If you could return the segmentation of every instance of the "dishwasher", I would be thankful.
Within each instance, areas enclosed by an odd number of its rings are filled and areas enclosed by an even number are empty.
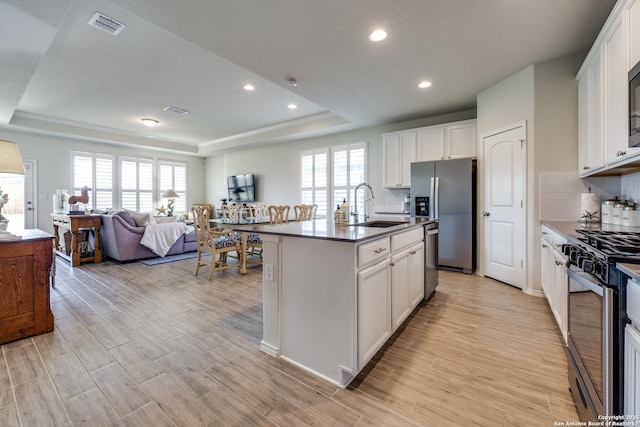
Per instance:
[[[435,291],[438,284],[438,222],[436,221],[425,226],[425,248],[424,252],[425,256],[425,272],[424,276],[425,288],[424,297],[426,301]]]

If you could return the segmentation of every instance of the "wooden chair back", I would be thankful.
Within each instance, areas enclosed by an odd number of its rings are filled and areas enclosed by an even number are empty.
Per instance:
[[[245,207],[241,204],[226,204],[221,206],[222,216],[224,222],[233,223],[235,224],[240,222]]]
[[[288,223],[289,219],[290,206],[286,205],[280,206],[274,205],[270,205],[268,208],[270,220],[270,223],[273,224]]]
[[[202,249],[204,245],[209,246],[210,226],[211,204],[194,204],[192,207],[192,212],[194,224],[194,231],[196,235],[197,247],[199,253]]]
[[[227,257],[228,253],[234,251],[239,259],[241,248],[240,242],[235,239],[233,231],[228,229],[212,229],[209,221],[212,208],[203,204],[191,206],[194,219],[194,226],[197,242],[197,257],[195,274],[197,277],[200,267],[210,266],[209,280],[212,280],[214,271],[235,268],[235,265],[227,263]],[[210,252],[211,256],[207,258],[202,257],[203,252]]]
[[[255,219],[263,219],[269,216],[269,212],[268,207],[265,203],[256,203],[248,206],[247,216],[253,217]]]
[[[317,204],[309,205],[311,204],[303,204],[294,206],[295,218],[296,221],[303,221],[312,220],[316,218]]]

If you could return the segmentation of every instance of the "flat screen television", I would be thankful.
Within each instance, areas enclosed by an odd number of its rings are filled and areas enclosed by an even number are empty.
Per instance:
[[[230,202],[255,202],[255,182],[253,174],[243,174],[239,175],[230,176],[227,178],[228,184],[228,194]]]

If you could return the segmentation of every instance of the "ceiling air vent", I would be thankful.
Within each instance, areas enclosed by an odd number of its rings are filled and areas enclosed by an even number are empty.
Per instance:
[[[88,23],[93,26],[109,33],[113,35],[117,35],[124,29],[125,25],[103,14],[96,12],[94,16],[90,20]]]
[[[180,115],[185,115],[189,113],[187,110],[176,107],[171,106],[168,106],[164,107],[164,111],[165,111]]]

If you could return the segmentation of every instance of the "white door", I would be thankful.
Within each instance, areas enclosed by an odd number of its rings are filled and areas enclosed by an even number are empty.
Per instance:
[[[24,160],[25,175],[7,174],[0,174],[0,198],[6,195],[7,201],[0,208],[0,213],[9,220],[8,231],[18,231],[24,229],[33,228],[36,226],[34,216],[34,201],[33,196],[35,193],[34,185],[35,181],[35,161]]]
[[[524,227],[525,211],[524,206],[525,158],[525,128],[523,123],[507,130],[494,133],[483,138],[484,154],[484,209],[483,213],[484,223],[484,271],[487,276],[520,288],[523,286],[525,228]]]

